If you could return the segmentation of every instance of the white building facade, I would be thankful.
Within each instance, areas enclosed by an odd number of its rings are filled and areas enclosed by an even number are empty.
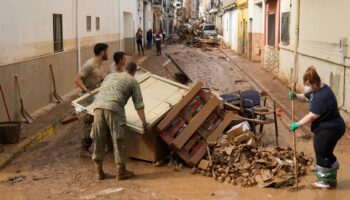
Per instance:
[[[135,52],[134,39],[137,28],[152,24],[150,16],[140,14],[145,6],[149,11],[151,4],[147,1],[132,0],[128,1],[118,0],[106,0],[102,3],[94,0],[29,0],[25,1],[18,0],[0,1],[0,19],[9,19],[0,21],[0,82],[7,95],[8,106],[13,119],[19,119],[19,98],[15,88],[14,75],[18,74],[27,111],[32,112],[43,107],[52,102],[52,82],[49,70],[49,64],[53,66],[56,78],[56,85],[59,94],[63,95],[71,91],[76,87],[73,80],[81,64],[93,55],[93,45],[99,42],[107,43],[109,47],[109,59],[106,65],[112,62],[112,56],[115,51],[120,50],[130,53]],[[0,111],[0,121],[6,121],[5,112]]]

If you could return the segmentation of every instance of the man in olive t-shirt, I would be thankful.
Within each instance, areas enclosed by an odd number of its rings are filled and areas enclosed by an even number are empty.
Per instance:
[[[88,93],[92,90],[98,88],[106,75],[102,69],[102,65],[103,61],[108,60],[108,45],[103,43],[99,43],[94,46],[94,57],[86,61],[82,66],[80,70],[76,76],[74,81],[77,86],[81,89],[83,94]],[[84,112],[83,117],[83,128],[84,128],[82,137],[80,153],[80,157],[91,157],[89,149],[92,143],[92,138],[91,140],[90,133],[91,129],[93,120],[93,116]]]

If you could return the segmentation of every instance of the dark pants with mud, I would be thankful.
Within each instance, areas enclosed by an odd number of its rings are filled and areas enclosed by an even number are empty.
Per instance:
[[[337,159],[333,153],[335,147],[339,139],[344,135],[345,131],[345,126],[341,126],[330,129],[326,129],[318,130],[314,135],[313,144],[316,156],[316,164],[319,166],[327,168],[331,168],[332,165]]]
[[[85,113],[82,114],[83,122],[83,132],[82,136],[81,147],[86,150],[88,150],[92,144],[92,140],[90,136],[91,128],[92,128],[92,124],[94,120],[94,117],[92,115]]]
[[[161,41],[156,41],[155,44],[156,42],[157,55],[161,55]]]
[[[126,140],[125,125],[121,124],[120,123],[122,117],[118,114],[109,110],[101,109],[95,109],[94,116],[95,116],[91,134],[93,139],[94,147],[92,159],[95,161],[102,161],[104,154],[104,150],[108,137],[111,136],[114,150],[115,161],[117,165],[125,165],[126,147]]]
[[[144,53],[144,48],[143,47],[142,40],[137,40],[138,53],[140,54],[142,50],[143,55]]]

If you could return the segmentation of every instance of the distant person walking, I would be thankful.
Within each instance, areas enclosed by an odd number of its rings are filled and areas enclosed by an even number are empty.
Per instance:
[[[147,49],[152,49],[152,46],[153,34],[151,29],[150,28],[148,32],[147,33],[147,37],[146,35],[147,41]]]
[[[136,34],[136,40],[138,49],[138,53],[140,56],[142,50],[142,54],[144,55],[144,51],[142,39],[143,39],[143,33],[142,35],[143,31],[140,29],[142,28],[139,28]]]
[[[165,42],[165,33],[162,29],[161,32],[163,43]]]
[[[161,48],[162,34],[159,32],[158,32],[155,37],[156,48],[157,50],[157,55],[161,55]]]

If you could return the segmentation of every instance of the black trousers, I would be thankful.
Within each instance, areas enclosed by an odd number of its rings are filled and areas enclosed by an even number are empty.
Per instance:
[[[322,167],[329,168],[331,168],[331,166],[337,159],[335,155],[333,153],[335,147],[339,139],[344,135],[345,131],[345,125],[343,125],[330,129],[321,129],[314,133],[313,145],[316,156],[316,164]]]
[[[160,55],[161,53],[161,41],[156,41],[155,44],[156,42],[157,55]]]
[[[138,53],[140,54],[141,53],[141,49],[143,54],[144,52],[144,48],[143,47],[142,40],[137,40]]]

